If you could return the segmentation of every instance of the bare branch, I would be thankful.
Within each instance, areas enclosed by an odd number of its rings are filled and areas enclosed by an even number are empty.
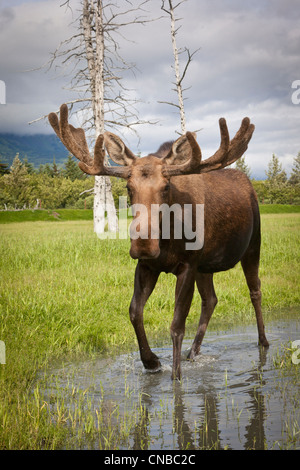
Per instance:
[[[185,48],[184,51],[187,52],[188,56],[188,58],[185,66],[179,81],[179,84],[180,86],[186,74],[188,68],[191,62],[193,57],[200,49],[201,48],[199,48],[192,53],[191,54],[188,48]]]
[[[182,0],[174,5],[172,0],[162,0],[161,9],[167,13],[170,17],[171,23],[171,37],[174,57],[175,85],[178,98],[178,105],[169,102],[163,101],[159,101],[159,103],[169,104],[178,108],[180,112],[181,130],[183,135],[186,131],[186,124],[182,83],[186,75],[187,71],[192,59],[195,54],[199,49],[191,53],[186,46],[183,50],[179,50],[176,43],[176,36],[181,26],[175,28],[175,23],[181,19],[176,17],[175,19],[174,10],[187,0]],[[180,73],[179,58],[179,54],[184,53],[182,52],[187,52],[187,60],[184,68],[182,73]]]
[[[180,109],[180,106],[177,104],[171,102],[165,101],[158,101],[158,103],[165,104],[167,104],[175,107],[179,109]]]
[[[80,196],[86,193],[90,192],[94,192],[94,186],[93,188],[86,190],[85,190],[78,195]]]
[[[72,108],[72,106],[76,103],[87,101],[92,101],[89,99],[84,98],[82,99],[77,99],[69,101],[66,102],[67,105],[71,105],[71,110]],[[33,124],[42,120],[44,120],[48,119],[48,114],[47,114],[40,117],[28,122],[29,125]],[[58,113],[59,111],[59,109],[54,112]]]

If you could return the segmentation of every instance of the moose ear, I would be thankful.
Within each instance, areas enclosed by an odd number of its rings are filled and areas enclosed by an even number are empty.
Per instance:
[[[186,162],[191,158],[192,154],[192,149],[189,141],[186,135],[183,135],[173,143],[172,148],[168,155],[164,158],[164,162],[168,165],[180,165]],[[194,137],[196,140],[196,133],[191,133]]]
[[[127,148],[123,142],[118,136],[114,134],[109,132],[104,132],[104,144],[108,153],[110,158],[119,165],[130,166],[137,157]]]

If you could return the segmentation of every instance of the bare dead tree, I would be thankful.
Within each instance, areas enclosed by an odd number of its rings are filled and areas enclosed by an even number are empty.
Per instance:
[[[88,69],[88,78],[90,83],[91,103],[94,126],[95,126],[95,137],[104,132],[104,57],[105,53],[104,36],[103,11],[102,1],[98,0],[95,3],[90,0],[84,0],[81,21],[81,26],[83,34],[86,58]],[[94,231],[97,233],[103,233],[105,228],[105,210],[107,210],[109,230],[116,232],[118,227],[116,210],[111,189],[111,183],[109,178],[104,176],[95,176],[94,195]],[[93,35],[93,27],[94,29],[94,38]]]
[[[134,126],[151,122],[140,120],[136,109],[137,101],[128,96],[130,91],[125,88],[122,81],[123,74],[129,70],[134,71],[134,64],[127,63],[121,55],[118,39],[124,36],[122,30],[131,25],[136,24],[143,25],[155,19],[149,18],[149,12],[144,9],[149,0],[142,1],[135,5],[126,0],[126,8],[122,9],[115,4],[101,0],[82,0],[79,15],[74,22],[76,33],[61,43],[54,52],[46,65],[48,69],[55,67],[60,69],[62,74],[71,75],[71,80],[67,87],[78,96],[74,100],[66,101],[71,111],[75,111],[80,118],[81,125],[89,133],[91,140],[95,140],[99,134],[104,132],[104,127],[125,127],[135,131]],[[103,233],[105,226],[105,211],[107,213],[109,231],[118,231],[118,225],[116,211],[111,190],[111,185],[109,177],[96,175],[94,189],[94,232]],[[63,5],[71,8],[72,4],[71,0],[67,0]],[[40,119],[48,117],[43,115]]]
[[[182,49],[178,49],[176,41],[176,36],[180,27],[176,28],[176,22],[181,19],[175,17],[175,11],[180,5],[187,0],[182,0],[174,5],[172,0],[162,0],[161,9],[165,12],[170,16],[171,28],[171,36],[174,59],[175,84],[175,89],[173,90],[177,93],[178,99],[178,104],[172,102],[162,101],[158,101],[161,103],[167,104],[178,108],[180,113],[181,131],[182,134],[186,133],[186,119],[185,114],[183,92],[185,91],[182,86],[182,83],[186,75],[189,66],[192,60],[193,56],[197,53],[199,49],[198,49],[191,53],[187,46]],[[180,70],[179,55],[183,53],[187,53],[187,59],[184,67],[182,72],[182,74]]]

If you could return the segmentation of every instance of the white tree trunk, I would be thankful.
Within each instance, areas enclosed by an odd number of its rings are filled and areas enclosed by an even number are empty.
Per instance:
[[[93,217],[94,225],[94,233],[100,234],[104,232],[105,226],[105,182],[104,177],[100,176],[95,176],[94,193]]]
[[[105,212],[106,212],[108,225],[108,230],[112,232],[118,232],[118,220],[115,207],[114,200],[112,194],[111,187],[111,183],[109,177],[95,176],[94,195],[94,233],[100,234],[104,232],[106,224]]]
[[[91,84],[92,105],[95,127],[95,139],[100,134],[104,132],[104,36],[102,6],[102,0],[84,0],[83,13],[83,17],[82,21],[84,33],[86,52]],[[105,228],[105,210],[107,213],[109,230],[114,231],[118,231],[118,221],[114,202],[111,191],[111,184],[108,177],[100,176],[96,176],[94,188],[94,231],[98,234],[103,233]],[[95,22],[96,34],[96,40],[93,48],[92,30],[93,18]]]
[[[105,207],[107,215],[108,221],[108,230],[112,232],[116,232],[119,230],[118,223],[118,219],[116,210],[112,193],[111,186],[111,182],[109,177],[105,177],[106,181],[105,188]]]
[[[169,4],[171,21],[171,34],[173,50],[174,58],[175,69],[176,85],[178,95],[178,99],[180,112],[181,126],[182,134],[186,134],[186,121],[185,117],[183,97],[181,83],[181,79],[179,63],[178,50],[176,43],[176,37],[175,20],[174,11],[172,3],[172,0],[169,0]]]

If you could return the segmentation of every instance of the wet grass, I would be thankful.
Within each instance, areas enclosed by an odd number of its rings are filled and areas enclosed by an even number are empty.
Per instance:
[[[281,345],[278,349],[276,354],[273,359],[276,372],[275,378],[276,376],[275,388],[280,391],[280,394],[283,408],[288,408],[289,412],[288,417],[285,418],[282,424],[282,434],[285,438],[285,444],[283,447],[281,443],[276,443],[279,449],[291,449],[295,448],[299,449],[300,437],[300,394],[299,390],[300,370],[300,346],[292,343],[294,342],[288,342]]]
[[[6,364],[0,364],[0,449],[79,448],[89,435],[92,440],[97,436],[102,448],[117,448],[136,427],[147,418],[141,406],[137,405],[134,412],[127,412],[125,420],[114,403],[109,410],[102,409],[103,399],[99,401],[98,416],[94,414],[86,401],[88,391],[74,389],[74,410],[66,407],[65,391],[60,389],[53,383],[50,398],[41,394],[37,374],[47,374],[48,367],[58,361],[71,361],[95,354],[117,353],[137,346],[128,315],[128,307],[132,293],[135,262],[129,256],[129,240],[100,240],[93,234],[92,221],[83,221],[19,223],[1,224],[0,268],[0,338],[6,345]],[[275,310],[299,304],[299,214],[264,214],[262,218],[263,244],[262,248],[261,273],[265,319]],[[232,325],[238,322],[255,322],[254,315],[241,269],[238,265],[232,271],[215,275],[215,286],[219,301],[210,328],[222,323]],[[151,337],[151,345],[159,344],[169,333],[174,303],[175,277],[168,275],[162,275],[145,309],[145,326]],[[186,329],[194,330],[199,318],[200,298],[195,294]],[[78,422],[81,430],[78,434]]]

